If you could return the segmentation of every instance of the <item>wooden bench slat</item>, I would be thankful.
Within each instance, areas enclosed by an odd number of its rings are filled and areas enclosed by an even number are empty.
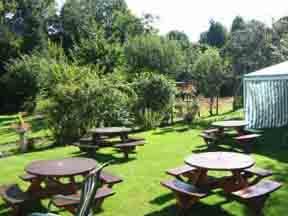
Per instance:
[[[196,168],[191,166],[185,165],[175,168],[167,170],[166,173],[170,175],[175,177],[188,173],[192,172],[198,169]]]
[[[163,186],[168,188],[173,191],[187,195],[196,197],[201,198],[207,197],[208,193],[194,186],[195,185],[185,183],[176,179],[174,180],[169,180],[161,182],[161,183]]]
[[[66,199],[62,196],[58,196],[53,197],[53,201],[52,199],[54,205],[61,208],[61,207],[75,205],[79,204],[80,198],[80,194],[74,194],[67,196],[68,198]],[[104,187],[99,189],[98,189],[95,196],[95,200],[102,199],[113,195],[116,192],[114,192],[109,188]],[[73,199],[69,199],[70,196]]]
[[[119,183],[123,181],[123,179],[119,177],[109,173],[105,171],[102,171],[100,175],[100,179],[106,184],[115,184]]]
[[[116,148],[129,147],[137,146],[142,145],[143,145],[146,143],[142,140],[138,140],[140,141],[129,141],[131,142],[127,141],[129,142],[122,143],[115,145]]]
[[[267,170],[262,168],[256,167],[252,167],[244,170],[244,174],[256,175],[256,176],[264,178],[264,177],[268,177],[274,174],[273,173],[271,170]]]
[[[30,200],[30,196],[26,193],[21,190],[17,184],[12,184],[14,185],[3,186],[0,191],[1,195],[5,201],[9,203],[10,204],[14,205],[18,205]]]
[[[211,140],[215,141],[219,139],[218,138],[214,136],[207,134],[203,133],[202,132],[199,136],[205,139]]]
[[[37,176],[30,174],[26,173],[18,177],[24,181],[29,181],[29,182],[33,180],[39,178]]]
[[[84,144],[76,142],[77,143],[73,143],[74,146],[79,147],[86,148],[97,149],[100,147],[98,145],[90,144],[92,145],[86,144]]]
[[[267,195],[279,189],[282,185],[281,183],[275,181],[269,180],[263,180],[256,184],[232,193],[235,196],[245,200]]]
[[[212,129],[207,129],[202,132],[208,134],[214,133],[218,133],[219,131],[219,129],[217,128],[210,128]]]
[[[243,135],[235,137],[236,140],[238,141],[253,140],[257,138],[263,136],[259,134],[246,134],[248,135]]]

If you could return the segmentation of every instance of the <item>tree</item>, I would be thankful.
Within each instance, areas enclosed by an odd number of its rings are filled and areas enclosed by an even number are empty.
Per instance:
[[[114,71],[118,67],[122,66],[124,61],[123,56],[123,48],[117,43],[112,43],[105,39],[103,31],[102,32],[100,28],[94,37],[90,37],[86,39],[80,39],[79,44],[75,44],[71,51],[71,55],[74,61],[76,61],[79,65],[83,66],[90,65],[96,67],[106,74],[106,73],[110,73]]]
[[[231,59],[233,74],[234,98],[238,98],[236,97],[241,87],[241,78],[245,73],[252,72],[258,69],[263,68],[272,64],[273,62],[273,50],[271,47],[273,41],[273,37],[272,30],[265,25],[265,24],[255,20],[253,20],[248,22],[243,30],[236,31],[230,34],[230,38],[222,52]],[[234,109],[236,108],[234,105]]]
[[[240,16],[236,16],[233,21],[232,23],[231,32],[239,31],[240,30],[244,30],[245,28],[245,23],[244,19]]]
[[[187,48],[188,47],[189,47],[190,42],[188,36],[183,32],[177,30],[173,30],[167,33],[167,37],[169,40],[173,40],[178,41],[183,49]]]
[[[213,20],[210,21],[210,26],[207,32],[205,32],[201,33],[200,38],[200,43],[209,44],[207,45],[213,46],[219,48],[223,47],[226,42],[227,38],[227,31],[225,27],[219,22],[216,22]]]
[[[209,110],[210,115],[213,115],[213,108],[215,96],[217,99],[220,93],[220,89],[223,84],[225,76],[227,72],[226,68],[228,63],[222,59],[218,50],[214,48],[208,48],[204,53],[199,56],[194,65],[193,70],[197,78],[198,88],[203,95],[210,97]],[[218,114],[218,105],[215,113]]]
[[[151,71],[174,76],[174,78],[179,70],[180,72],[183,61],[183,53],[177,42],[169,40],[165,38],[160,37],[156,35],[146,35],[142,36],[139,36],[132,39],[125,45],[124,52],[126,57],[130,72],[136,72]]]

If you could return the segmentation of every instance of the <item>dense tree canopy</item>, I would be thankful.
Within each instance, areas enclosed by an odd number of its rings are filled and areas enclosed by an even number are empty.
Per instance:
[[[204,32],[200,35],[200,43],[209,44],[207,45],[213,46],[219,48],[223,47],[226,42],[227,38],[227,31],[225,27],[219,22],[217,22],[211,19],[210,24],[208,31]]]

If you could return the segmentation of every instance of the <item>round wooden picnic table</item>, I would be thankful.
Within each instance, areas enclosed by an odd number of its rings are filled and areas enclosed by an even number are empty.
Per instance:
[[[65,158],[67,159],[53,160],[43,160],[35,161],[29,164],[25,169],[26,172],[33,175],[45,177],[71,177],[79,175],[82,175],[91,171],[96,168],[97,164],[96,160],[84,158]]]
[[[132,130],[131,128],[123,127],[104,127],[102,128],[94,128],[89,130],[90,133],[92,133],[94,142],[99,145],[101,145],[101,141],[102,141],[101,137],[114,137],[119,136],[122,142],[126,141],[128,139],[128,135]]]
[[[65,158],[67,159],[53,160],[44,160],[34,161],[24,168],[27,173],[37,176],[32,180],[30,185],[27,191],[36,197],[42,198],[45,197],[61,193],[65,191],[72,193],[76,192],[79,184],[76,182],[75,177],[80,175],[84,176],[97,167],[97,163],[94,159],[80,158]],[[67,178],[68,176],[69,182],[62,183],[61,181],[62,178]],[[42,183],[44,183],[44,188]]]
[[[248,155],[243,154],[239,153],[229,152],[207,152],[205,153],[193,154],[185,159],[185,163],[191,166],[198,168],[197,179],[196,177],[195,183],[199,185],[207,185],[209,181],[207,174],[208,171],[232,171],[232,176],[229,180],[228,184],[224,183],[222,187],[225,191],[229,192],[243,188],[248,184],[245,178],[240,174],[244,169],[252,167],[256,162]]]
[[[243,131],[243,128],[249,124],[246,121],[242,120],[228,120],[226,121],[220,121],[214,122],[213,121],[212,126],[220,128],[220,133],[224,133],[223,132],[225,128],[231,129],[231,128],[236,130],[237,131],[239,135],[241,135]]]

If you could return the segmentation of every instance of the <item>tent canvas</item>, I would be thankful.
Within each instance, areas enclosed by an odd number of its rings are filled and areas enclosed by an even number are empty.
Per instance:
[[[244,96],[245,118],[248,123],[249,123],[248,127],[253,128],[270,128],[288,126],[288,61],[282,63],[268,67],[252,73],[246,74],[244,77]]]

